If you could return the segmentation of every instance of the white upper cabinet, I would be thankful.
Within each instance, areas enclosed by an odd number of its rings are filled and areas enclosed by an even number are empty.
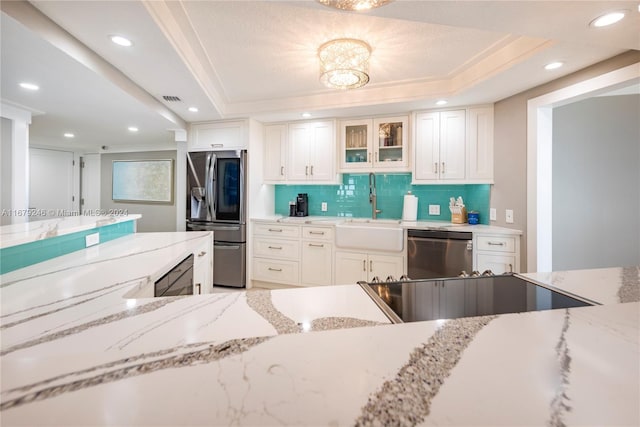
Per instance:
[[[286,124],[265,125],[264,154],[264,182],[269,183],[280,183],[286,179],[286,150],[287,128]]]
[[[420,113],[416,114],[415,129],[413,181],[417,182],[430,183],[434,181],[456,181],[465,179],[465,130],[466,126],[464,109],[453,111]]]
[[[319,121],[313,122],[290,123],[288,128],[287,157],[286,177],[288,182],[336,182],[335,163],[335,121]]]
[[[407,116],[351,120],[342,121],[340,127],[340,168],[341,172],[361,172],[365,170],[387,171],[396,172],[409,170],[408,151],[408,128],[409,122]]]
[[[413,184],[450,183],[493,183],[493,107],[480,107],[457,110],[416,113],[415,118],[415,128],[413,146]]]
[[[194,151],[223,150],[229,150],[246,149],[248,145],[248,123],[245,119],[235,121],[225,121],[201,123],[193,123],[190,127],[190,131],[188,141],[188,151]]]
[[[494,115],[492,107],[484,107],[480,108],[469,108],[468,113],[467,140],[467,179],[479,182],[484,181],[488,183],[493,183],[493,141]]]

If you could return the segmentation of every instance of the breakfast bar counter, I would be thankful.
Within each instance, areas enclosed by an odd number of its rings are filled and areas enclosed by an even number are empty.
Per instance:
[[[138,233],[1,275],[1,384],[0,419],[2,426],[33,425],[293,425],[640,425],[640,305],[638,297],[640,268],[636,267],[531,275],[537,282],[579,294],[585,288],[598,306],[392,325],[357,284],[280,290],[252,290],[166,298],[128,298],[136,288],[153,279],[170,263],[197,247],[209,233]]]

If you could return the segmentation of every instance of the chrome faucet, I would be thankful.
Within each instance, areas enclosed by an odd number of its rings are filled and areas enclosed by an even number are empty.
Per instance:
[[[376,208],[376,203],[377,199],[376,192],[376,179],[374,173],[369,173],[369,201],[372,205],[372,219],[377,219],[377,214],[383,212]]]

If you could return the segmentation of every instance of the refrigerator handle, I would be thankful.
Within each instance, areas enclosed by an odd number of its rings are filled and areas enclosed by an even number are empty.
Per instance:
[[[212,183],[212,178],[210,174],[212,157],[213,153],[208,153],[206,159],[205,170],[205,174],[204,197],[207,214],[206,218],[209,222],[212,218],[211,203],[213,191],[211,183]]]
[[[217,179],[217,157],[215,153],[212,153],[212,161],[210,166],[211,170],[210,174],[211,176],[211,181],[210,181],[212,189],[212,195],[210,209],[211,207],[211,214],[212,220],[216,220],[217,214],[217,183],[215,182]]]

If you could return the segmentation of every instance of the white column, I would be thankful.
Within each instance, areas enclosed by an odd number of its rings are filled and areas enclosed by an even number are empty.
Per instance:
[[[24,212],[28,209],[29,197],[29,127],[31,123],[31,112],[2,103],[0,112],[1,116],[12,121],[11,144],[11,198],[11,206],[6,207],[14,212]],[[25,215],[13,215],[10,223],[17,223],[26,222],[29,218]]]

